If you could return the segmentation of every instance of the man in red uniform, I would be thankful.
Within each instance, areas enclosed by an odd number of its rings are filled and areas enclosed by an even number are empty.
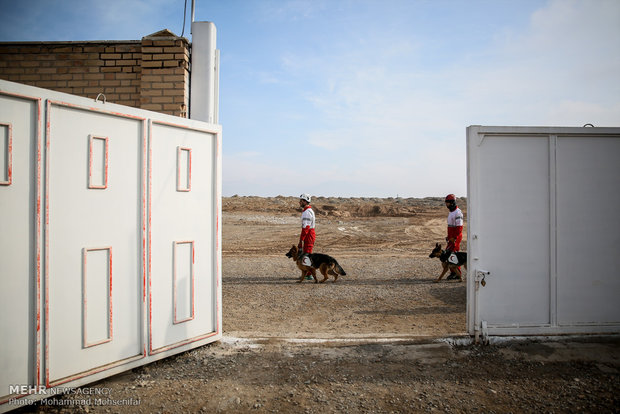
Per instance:
[[[462,240],[463,220],[463,216],[462,212],[458,207],[456,203],[456,198],[454,194],[450,194],[446,196],[445,201],[446,206],[450,212],[447,218],[447,226],[448,224],[446,241],[447,241],[446,251],[451,252],[460,251],[460,244]],[[457,274],[452,272],[447,278],[447,280],[452,280],[458,278]]]
[[[302,194],[299,199],[299,204],[302,209],[302,217],[301,215],[302,227],[298,247],[301,251],[303,247],[303,253],[307,254],[312,253],[313,247],[315,240],[315,215],[311,207],[310,202],[311,198],[309,194]]]
[[[315,215],[310,204],[311,198],[309,194],[301,194],[299,198],[299,204],[302,209],[301,223],[302,227],[298,247],[303,252],[302,262],[304,265],[311,266],[310,259],[307,255],[312,253],[314,242],[315,244]],[[306,276],[307,279],[310,278],[309,272]]]

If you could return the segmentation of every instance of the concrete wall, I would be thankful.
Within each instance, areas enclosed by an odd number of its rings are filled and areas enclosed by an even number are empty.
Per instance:
[[[146,109],[172,115],[186,117],[189,100],[189,75],[190,45],[187,39],[175,35],[166,29],[138,40],[122,41],[35,42],[0,42],[0,79],[11,81],[94,99],[101,93],[105,94],[106,101],[138,108]]]

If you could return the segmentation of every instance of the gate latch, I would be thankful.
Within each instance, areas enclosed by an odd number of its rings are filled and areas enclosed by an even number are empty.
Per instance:
[[[476,272],[476,276],[475,281],[480,283],[483,287],[486,286],[485,276],[490,275],[490,271],[479,270]]]

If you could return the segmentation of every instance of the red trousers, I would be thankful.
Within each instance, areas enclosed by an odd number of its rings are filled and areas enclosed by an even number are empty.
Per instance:
[[[306,253],[312,253],[315,240],[316,236],[315,235],[314,229],[311,229],[300,242],[300,244],[303,240],[303,252]]]

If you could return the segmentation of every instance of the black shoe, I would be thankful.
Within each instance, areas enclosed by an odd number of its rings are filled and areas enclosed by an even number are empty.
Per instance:
[[[458,279],[458,275],[455,273],[451,273],[451,275],[450,273],[446,279],[447,280],[453,280]]]

